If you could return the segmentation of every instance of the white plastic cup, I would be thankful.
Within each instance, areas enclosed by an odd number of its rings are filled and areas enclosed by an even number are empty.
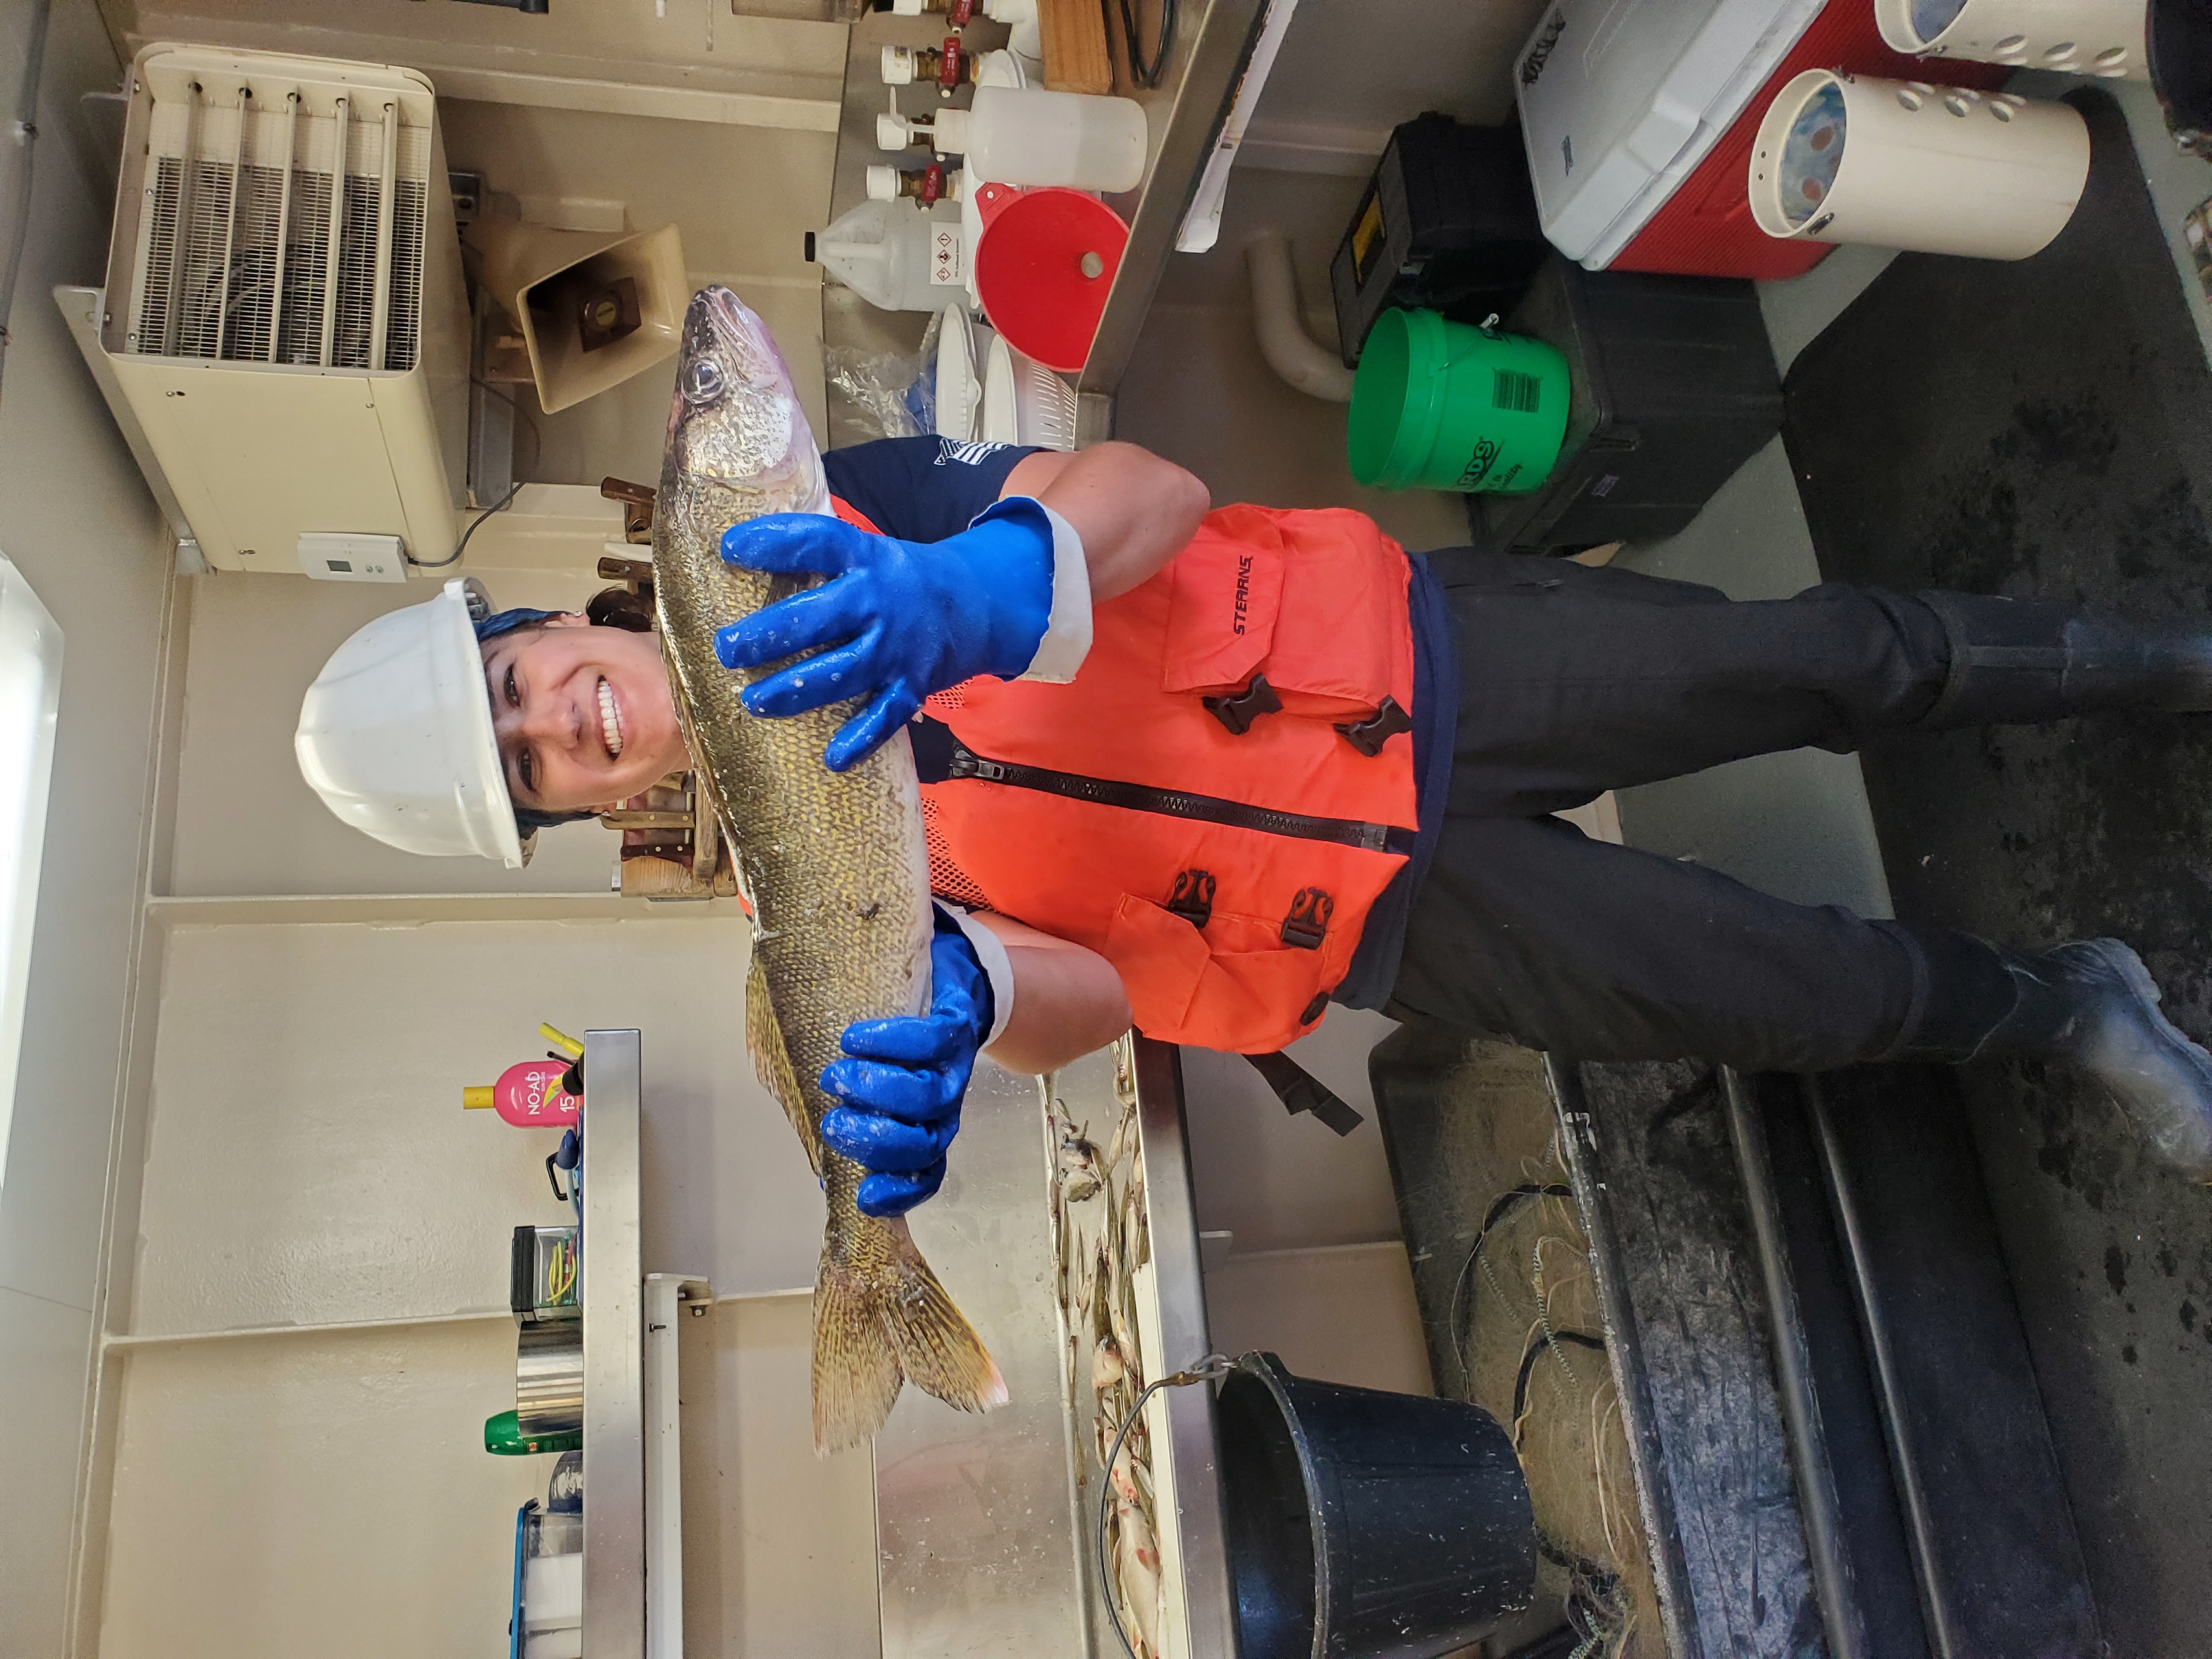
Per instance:
[[[1952,58],[2026,68],[2046,69],[2109,79],[2148,79],[2148,0],[1875,0],[1875,18],[1885,41],[1898,52],[1931,58]]]
[[[2086,185],[2089,160],[2088,132],[2081,116],[2068,105],[1814,70],[1795,77],[1779,91],[1760,124],[1749,161],[1748,202],[1759,228],[1776,239],[1874,245],[1915,251],[2003,259],[2022,259],[2041,250],[2065,227]]]

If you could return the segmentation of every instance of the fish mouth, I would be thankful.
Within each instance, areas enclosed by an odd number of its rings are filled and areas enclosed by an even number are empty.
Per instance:
[[[618,759],[623,749],[625,740],[619,707],[613,688],[604,677],[597,684],[597,704],[600,724],[600,735],[610,759]]]
[[[732,345],[746,343],[752,336],[749,312],[732,289],[716,283],[700,290],[693,302],[718,335]]]

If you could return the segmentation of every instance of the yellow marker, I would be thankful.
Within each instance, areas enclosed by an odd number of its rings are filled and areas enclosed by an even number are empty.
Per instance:
[[[581,1059],[585,1051],[582,1044],[547,1023],[542,1023],[538,1029],[539,1034],[551,1044],[565,1052],[573,1059]]]

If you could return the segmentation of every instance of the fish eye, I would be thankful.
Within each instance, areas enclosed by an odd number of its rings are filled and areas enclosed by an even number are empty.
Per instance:
[[[685,368],[684,377],[684,392],[687,399],[695,403],[709,403],[719,398],[723,391],[724,377],[719,367],[709,358],[699,357],[693,360]]]

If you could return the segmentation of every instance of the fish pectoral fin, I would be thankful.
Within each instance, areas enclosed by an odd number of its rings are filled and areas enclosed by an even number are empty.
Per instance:
[[[823,1171],[823,1149],[817,1127],[806,1111],[805,1093],[789,1055],[776,1015],[763,955],[756,949],[748,974],[745,991],[747,1047],[760,1081],[781,1107],[798,1134],[814,1174],[819,1178]]]

